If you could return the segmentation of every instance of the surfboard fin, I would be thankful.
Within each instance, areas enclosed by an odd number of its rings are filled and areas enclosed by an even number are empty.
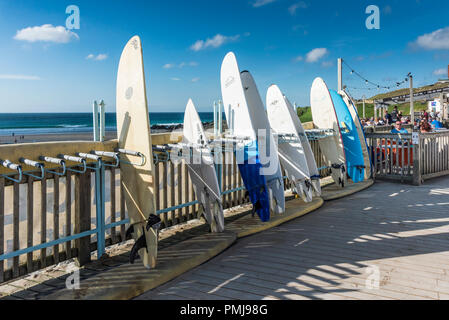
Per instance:
[[[138,239],[137,239],[132,248],[130,254],[130,262],[132,265],[139,255],[138,251],[143,248],[147,248],[147,244],[145,236],[145,234],[144,234]],[[155,230],[159,230],[159,229],[161,225],[161,220],[159,216],[152,214],[148,217],[146,228],[145,226],[146,231],[149,231],[151,227]],[[127,235],[129,231],[130,236],[134,231],[134,226],[132,226],[128,229],[127,233]]]
[[[134,244],[131,250],[130,255],[130,263],[133,264],[134,264],[135,258],[136,260],[139,256],[139,255],[138,251],[143,248],[147,248],[145,235],[142,235]]]
[[[128,240],[132,239],[132,235],[134,232],[134,225],[131,225],[126,231],[125,235],[125,239]]]
[[[252,217],[254,217],[256,212],[258,212],[256,211],[262,208],[262,207],[260,203],[260,201],[257,201],[254,205],[253,203],[252,213]]]

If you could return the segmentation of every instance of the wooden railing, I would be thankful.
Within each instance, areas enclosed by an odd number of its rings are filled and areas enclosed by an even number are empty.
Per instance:
[[[45,167],[57,173],[47,172],[42,180],[25,175],[19,184],[0,176],[0,256],[11,255],[6,258],[0,258],[0,283],[10,280],[74,257],[79,265],[83,265],[91,260],[91,254],[97,250],[97,238],[104,239],[107,246],[124,241],[128,219],[120,181],[120,168],[105,167],[104,180],[104,212],[102,217],[98,218],[95,170],[89,169],[83,174],[69,171],[60,177],[61,169],[56,165],[49,164]],[[184,163],[176,164],[159,159],[155,164],[155,190],[156,208],[162,219],[162,228],[173,226],[197,218],[199,206],[196,202],[193,186]],[[92,150],[111,151],[118,146],[116,141],[109,141],[105,143],[77,142],[41,143],[0,146],[0,159],[17,163],[21,157],[36,160],[42,155],[56,157],[60,154],[73,155],[78,152],[88,153]],[[233,152],[224,152],[223,157],[228,159],[221,168],[221,183],[224,209],[248,203]],[[317,141],[310,141],[319,167],[324,166],[324,161]],[[162,144],[169,142],[163,137],[155,136],[152,143]],[[0,174],[12,174],[11,170],[0,168]],[[326,177],[330,170],[324,169],[321,174]],[[285,180],[285,189],[289,188],[288,180]],[[33,169],[25,166],[24,170]],[[75,165],[72,169],[79,170]]]
[[[366,137],[374,172],[374,178],[380,179],[397,180],[412,183],[416,185],[422,184],[425,180],[449,174],[449,131],[422,134],[416,132],[414,140],[411,133],[407,134],[375,133],[367,133]]]

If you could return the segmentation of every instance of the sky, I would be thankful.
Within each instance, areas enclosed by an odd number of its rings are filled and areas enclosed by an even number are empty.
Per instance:
[[[447,76],[447,66],[449,62],[449,2],[424,0],[325,1],[307,0],[220,0],[160,1],[142,0],[126,1],[42,0],[38,1],[0,0],[0,112],[91,112],[93,100],[105,99],[107,112],[115,112],[115,88],[119,59],[124,46],[132,36],[139,35],[142,39],[148,98],[150,112],[182,112],[190,97],[200,111],[212,111],[213,101],[221,99],[220,80],[220,65],[227,52],[232,51],[236,54],[241,70],[249,70],[254,77],[263,100],[270,85],[277,84],[288,98],[300,106],[308,106],[311,85],[315,77],[322,77],[333,90],[337,88],[337,59],[342,58],[351,68],[345,66],[343,70],[344,83],[355,98],[368,97],[385,91],[369,85],[352,73],[352,69],[367,79],[381,86],[391,86],[403,80],[410,71],[414,75],[415,86],[427,85]],[[72,29],[73,24],[66,24],[66,8],[71,5],[79,7],[80,29]],[[367,29],[366,22],[373,12],[365,13],[368,5],[376,5],[379,9],[379,29]]]

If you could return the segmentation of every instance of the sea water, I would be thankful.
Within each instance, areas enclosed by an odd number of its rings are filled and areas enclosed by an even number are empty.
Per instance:
[[[93,126],[92,113],[0,113],[0,136],[41,134],[74,133],[92,132]],[[184,120],[184,112],[155,112],[150,114],[150,123],[152,126],[157,125],[171,126],[172,125],[182,124]],[[116,131],[116,113],[106,113],[105,122],[105,127],[106,131]],[[199,112],[202,122],[213,122],[213,112]]]

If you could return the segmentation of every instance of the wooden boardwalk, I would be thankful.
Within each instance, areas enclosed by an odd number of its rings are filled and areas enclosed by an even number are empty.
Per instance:
[[[417,187],[384,182],[378,182],[371,188],[341,200],[326,203],[322,208],[306,216],[259,234],[239,240],[235,245],[217,257],[162,286],[141,295],[138,299],[295,299],[449,299],[449,176],[429,181],[423,186]]]

